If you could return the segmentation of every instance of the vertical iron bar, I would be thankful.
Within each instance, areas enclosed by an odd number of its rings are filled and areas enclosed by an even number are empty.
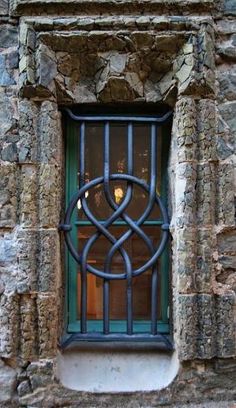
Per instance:
[[[109,122],[105,122],[104,129],[104,184],[105,190],[109,190],[109,178],[110,174],[109,161],[110,137],[110,135]],[[108,279],[104,279],[103,284],[103,330],[104,334],[109,334],[110,320],[109,314],[110,296],[110,283]],[[105,271],[108,272],[110,271]]]
[[[151,332],[154,336],[157,332],[157,301],[158,279],[158,275],[157,264],[155,264],[152,268],[152,276],[151,299]],[[155,192],[156,194],[156,189],[157,167],[157,128],[154,122],[151,126],[151,184],[154,183],[155,185]]]
[[[132,269],[131,264],[127,271],[127,334],[131,335],[133,332],[133,300],[132,279]],[[129,175],[133,175],[133,126],[132,122],[129,122],[128,125],[128,169],[127,169]],[[133,184],[128,182],[128,186],[127,189],[131,191],[131,195],[133,188]]]
[[[86,333],[87,331],[87,273],[86,260],[81,266],[81,333]],[[80,166],[79,183],[81,189],[84,184],[85,184],[85,122],[82,122],[80,128]],[[80,199],[82,202],[85,198],[84,197]]]

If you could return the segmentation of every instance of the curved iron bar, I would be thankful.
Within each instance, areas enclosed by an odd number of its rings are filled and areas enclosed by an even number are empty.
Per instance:
[[[112,122],[128,122],[130,121],[135,122],[156,123],[163,123],[169,119],[173,114],[173,111],[169,111],[165,114],[164,115],[159,117],[157,116],[128,116],[130,115],[125,116],[125,115],[121,116],[109,115],[105,116],[83,115],[76,115],[68,108],[64,108],[64,109],[68,114],[71,119],[82,122],[84,121],[95,122],[114,121]]]
[[[109,167],[110,157],[109,153],[110,149],[110,129],[109,122],[105,122],[104,133],[104,193],[108,203],[115,212],[117,208],[114,207],[115,202],[114,201],[110,191],[110,165]],[[132,335],[133,329],[133,324],[132,315],[133,311],[132,298],[132,266],[130,258],[126,251],[127,256],[125,260],[125,264],[127,279],[126,277],[127,285],[127,333]],[[109,291],[110,280],[104,279],[103,302],[103,313],[104,329],[104,333],[108,334],[109,330],[109,322],[110,318],[109,313],[109,307],[110,289]],[[129,122],[128,125],[128,174],[131,175],[133,174],[133,130],[132,126]],[[123,208],[121,215],[121,217],[130,202],[132,198],[133,188],[133,184],[127,181],[127,187],[125,199],[125,208],[122,204],[119,206]],[[109,256],[110,250],[106,258],[104,267],[105,273],[109,274],[111,269],[110,269],[112,258],[110,260]],[[120,245],[119,249],[122,247]]]
[[[139,275],[151,267],[163,251],[168,238],[168,216],[165,208],[159,196],[156,193],[155,200],[159,206],[163,219],[162,237],[158,248],[153,256],[141,267],[133,271],[133,277]],[[112,244],[115,244],[117,240],[107,229],[120,215],[123,210],[120,206],[106,221],[103,225],[94,217],[88,208],[85,208],[86,214],[99,231],[90,239],[97,239],[97,235],[100,233],[104,235]],[[72,213],[78,201],[85,193],[90,188],[103,183],[105,177],[101,176],[91,181],[85,185],[78,191],[73,196],[66,212],[65,219],[65,224],[69,226]],[[149,186],[144,181],[132,176],[124,174],[110,174],[110,180],[115,180],[119,179],[136,183],[146,191],[149,192]],[[127,273],[118,274],[114,275],[105,273],[87,264],[87,270],[99,277],[107,279],[127,279]],[[66,227],[65,236],[66,243],[75,260],[80,264],[81,262],[81,257],[75,249],[71,238],[70,231]],[[143,213],[143,214],[135,223],[135,225],[140,226],[144,221],[147,215]]]
[[[122,208],[121,216],[123,219],[124,210],[126,209],[132,198],[133,184],[129,182],[126,184],[128,184],[126,192],[125,200],[126,206],[122,205],[123,203],[119,206],[115,203],[113,198],[110,192],[109,183],[110,179],[109,160],[109,149],[110,145],[109,140],[109,127],[108,129],[109,123],[106,123],[105,126],[104,150],[104,190],[105,196],[111,208],[115,211],[120,207]],[[109,273],[112,258],[113,257],[109,258],[110,250],[106,259],[105,266],[105,273]],[[133,157],[128,157],[128,174],[132,176],[133,170]],[[128,153],[133,142],[132,143],[132,138],[129,133],[128,138]],[[129,263],[126,267],[127,273],[127,278],[130,274],[131,268],[131,263],[129,258]],[[119,240],[114,244],[115,246]]]
[[[128,231],[119,239],[117,241],[110,250],[107,256],[107,259],[110,265],[113,256],[116,251],[120,246],[124,244],[125,241],[131,237],[134,232],[145,242],[151,254],[155,251],[151,241],[144,232],[139,226],[144,222],[149,215],[154,205],[155,201],[156,179],[156,141],[155,132],[152,125],[151,142],[151,151],[154,152],[151,158],[151,178],[149,196],[149,201],[147,207],[142,216],[142,223],[136,223],[126,214],[122,212],[121,216],[126,222],[130,226],[131,230]],[[110,204],[115,211],[118,207],[112,198],[111,199]]]

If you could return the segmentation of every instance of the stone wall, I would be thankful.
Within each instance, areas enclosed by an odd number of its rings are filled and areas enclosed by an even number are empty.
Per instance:
[[[36,0],[15,0],[8,4],[7,0],[0,0],[0,135],[1,139],[0,262],[0,407],[19,407],[113,407],[184,406],[189,402],[206,406],[208,402],[214,401],[214,406],[232,407],[235,396],[236,367],[235,360],[235,276],[234,163],[234,145],[236,129],[236,3],[232,0],[219,1],[209,0],[142,1]],[[127,394],[86,394],[64,389],[56,377],[56,354],[63,328],[63,266],[58,226],[63,212],[64,164],[64,143],[62,135],[60,106],[78,103],[141,102],[165,102],[175,109],[169,170],[171,229],[173,240],[173,315],[174,341],[182,366],[175,381],[167,388],[159,392]]]

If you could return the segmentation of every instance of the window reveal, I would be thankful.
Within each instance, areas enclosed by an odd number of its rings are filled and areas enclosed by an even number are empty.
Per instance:
[[[105,340],[164,341],[167,348],[172,348],[167,335],[169,331],[168,316],[168,218],[166,208],[166,181],[165,176],[167,164],[168,134],[165,130],[165,123],[169,120],[171,112],[160,117],[142,116],[77,116],[67,109],[69,118],[67,128],[67,156],[66,160],[67,180],[67,209],[64,223],[60,227],[64,231],[67,245],[69,250],[67,258],[68,282],[68,310],[69,316],[68,333],[72,333],[64,343],[64,347],[74,340]]]

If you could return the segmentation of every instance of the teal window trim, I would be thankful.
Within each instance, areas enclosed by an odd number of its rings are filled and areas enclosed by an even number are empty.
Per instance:
[[[79,147],[78,138],[78,134],[79,130],[76,123],[67,116],[65,120],[66,134],[66,186],[65,190],[66,200],[66,208],[72,196],[78,188],[78,151]],[[66,270],[66,333],[74,333],[80,331],[80,320],[77,319],[77,293],[78,265],[67,249],[66,250],[65,262]],[[170,283],[169,281],[170,277],[170,264],[169,260],[170,256],[170,252],[169,245],[167,245],[161,256],[161,312],[162,320],[157,322],[158,332],[166,334],[170,333],[169,315],[168,311],[170,307],[169,301]],[[161,172],[162,176],[161,183],[161,195],[164,205],[167,206],[168,184],[167,170],[168,164],[168,156],[171,130],[169,124],[162,125],[162,165]],[[134,333],[144,333],[150,331],[151,322],[146,320],[138,321],[134,321]],[[111,332],[125,332],[125,321],[119,320],[110,320]],[[102,331],[102,320],[92,321],[88,321],[88,331]],[[85,225],[89,226],[92,223],[85,221],[77,221],[74,216],[72,223],[76,226]],[[146,221],[143,225],[158,225],[162,223],[159,219],[154,221]],[[74,242],[77,242],[77,235],[76,228],[73,228],[72,233]],[[123,225],[124,221],[116,221],[115,225]]]

